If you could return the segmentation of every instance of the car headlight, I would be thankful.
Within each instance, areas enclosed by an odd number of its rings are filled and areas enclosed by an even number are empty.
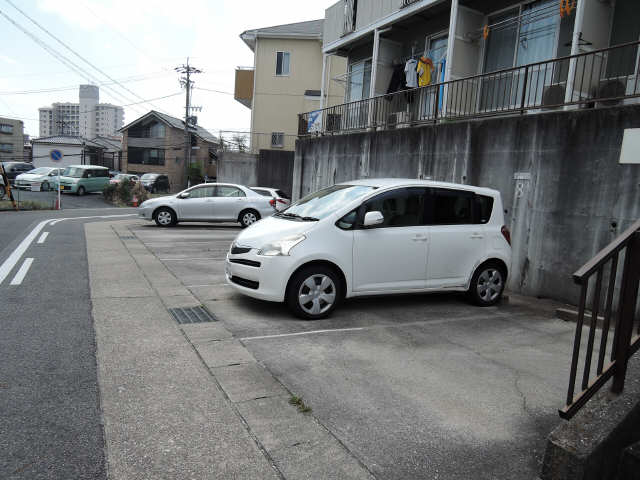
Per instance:
[[[300,234],[283,238],[265,245],[257,252],[258,255],[267,256],[288,256],[292,248],[303,241],[306,237]]]

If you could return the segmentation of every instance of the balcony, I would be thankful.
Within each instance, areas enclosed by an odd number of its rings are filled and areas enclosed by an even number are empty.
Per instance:
[[[590,108],[640,102],[640,79],[637,53],[640,42],[636,41],[586,53],[549,60],[406,90],[347,103],[299,115],[298,132],[299,136],[349,133],[354,131],[395,129],[447,121],[542,112],[569,107]]]
[[[238,67],[235,72],[235,80],[234,99],[248,108],[252,107],[254,76],[254,69],[251,67]]]

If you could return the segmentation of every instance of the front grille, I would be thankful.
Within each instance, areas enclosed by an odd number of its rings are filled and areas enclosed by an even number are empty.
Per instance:
[[[238,254],[247,253],[252,249],[249,247],[241,247],[234,245],[233,245],[231,249],[231,254]]]
[[[261,263],[256,261],[244,259],[231,259],[229,260],[232,264],[233,263],[250,266],[253,267],[260,267]]]
[[[244,287],[257,290],[259,287],[259,282],[250,280],[235,276],[231,276],[230,279],[232,282]]]

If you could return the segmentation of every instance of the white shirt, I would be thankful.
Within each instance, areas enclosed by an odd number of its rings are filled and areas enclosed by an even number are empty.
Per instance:
[[[410,59],[406,61],[405,69],[406,83],[408,88],[417,88],[418,84],[417,77],[417,66],[418,62],[414,59]]]

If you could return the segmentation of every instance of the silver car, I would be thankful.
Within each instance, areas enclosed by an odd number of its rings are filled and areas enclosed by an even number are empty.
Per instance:
[[[32,184],[40,182],[42,191],[47,191],[57,186],[58,170],[61,176],[62,174],[62,169],[51,167],[39,167],[24,173],[17,175],[14,182],[15,188],[26,189],[31,189]]]
[[[242,185],[217,183],[206,183],[189,188],[177,194],[150,199],[142,203],[138,208],[140,217],[149,220],[154,220],[158,226],[165,227],[172,226],[179,222],[192,221],[203,222],[239,222],[242,227],[246,227],[265,217],[272,215],[276,210],[269,204],[269,199]]]

